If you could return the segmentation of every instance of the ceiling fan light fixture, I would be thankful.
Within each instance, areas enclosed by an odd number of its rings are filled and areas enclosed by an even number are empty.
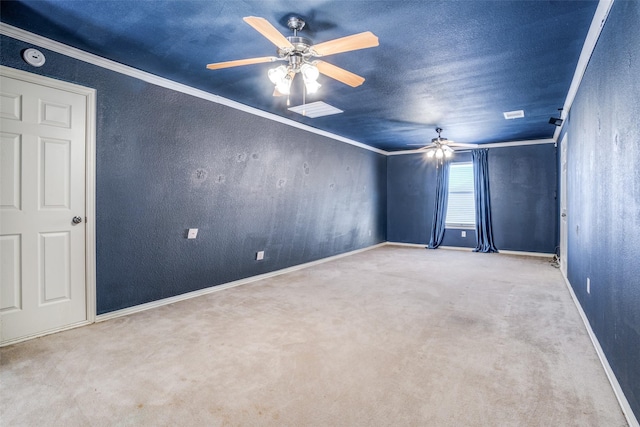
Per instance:
[[[276,89],[280,94],[285,95],[289,95],[290,93],[290,89],[292,81],[292,80],[288,75],[283,78],[282,78],[280,82],[276,83]]]
[[[286,66],[282,65],[279,66],[275,68],[269,69],[268,74],[268,76],[271,82],[276,85],[280,84],[287,74],[287,70]]]
[[[436,151],[433,149],[429,149],[428,151],[427,149],[426,156],[428,158],[433,158],[435,154]]]
[[[305,84],[306,90],[308,94],[313,94],[317,93],[317,92],[321,86],[321,84],[316,81],[309,81],[305,80]]]
[[[296,73],[301,73],[305,83],[307,93],[316,93],[321,85],[316,81],[320,73],[349,86],[356,87],[364,83],[364,78],[339,67],[324,61],[315,61],[312,57],[319,57],[379,46],[378,37],[368,31],[315,44],[309,38],[298,36],[298,32],[305,27],[304,19],[292,15],[287,21],[287,25],[293,32],[293,36],[286,37],[264,17],[248,16],[242,19],[264,37],[277,47],[277,56],[260,57],[214,63],[206,65],[208,69],[214,70],[276,61],[280,60],[287,61],[287,66],[279,66],[268,71],[269,80],[277,87],[272,96],[289,95],[291,83]]]
[[[300,72],[302,73],[303,79],[306,81],[315,81],[317,80],[319,76],[319,72],[318,68],[314,65],[309,63],[304,63],[300,68]]]

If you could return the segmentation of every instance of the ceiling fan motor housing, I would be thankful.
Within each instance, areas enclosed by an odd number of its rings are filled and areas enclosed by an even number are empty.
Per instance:
[[[293,46],[293,49],[278,49],[277,53],[280,58],[285,58],[289,60],[289,63],[293,70],[298,71],[299,67],[304,63],[306,59],[311,57],[310,47],[312,46],[312,41],[308,38],[297,36],[286,37]]]
[[[294,51],[302,53],[308,53],[309,49],[312,45],[312,41],[305,37],[293,36],[286,37],[294,47]]]

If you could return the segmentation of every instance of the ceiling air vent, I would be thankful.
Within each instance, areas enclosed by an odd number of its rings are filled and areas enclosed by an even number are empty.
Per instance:
[[[503,114],[505,119],[509,120],[511,119],[524,118],[524,111],[522,110],[513,110],[515,111],[503,112]]]
[[[325,103],[321,101],[311,103],[292,107],[289,108],[289,110],[310,118],[314,118],[331,115],[342,113],[344,111]]]

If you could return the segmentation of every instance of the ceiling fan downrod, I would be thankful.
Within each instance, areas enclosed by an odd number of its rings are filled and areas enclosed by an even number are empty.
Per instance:
[[[297,35],[297,32],[303,29],[305,25],[305,21],[300,18],[295,16],[291,16],[288,20],[287,24],[290,29],[294,32],[294,37],[298,36]]]

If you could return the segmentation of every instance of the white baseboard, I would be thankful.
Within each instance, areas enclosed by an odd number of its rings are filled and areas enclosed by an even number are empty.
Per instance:
[[[453,250],[458,251],[469,252],[473,252],[473,250],[474,248],[469,247],[465,247],[447,246],[439,246],[438,249]]]
[[[628,401],[625,396],[601,346],[577,297],[573,289],[566,276],[562,274],[563,278],[575,305],[581,317],[589,336],[616,397],[620,405],[622,411],[630,427],[640,427],[640,425],[631,408]]]
[[[552,258],[556,255],[553,253],[529,252],[521,251],[499,250],[499,253],[509,255],[530,256],[535,257]]]
[[[548,258],[552,258],[556,254],[549,253],[529,252],[521,251],[499,250],[498,254],[541,257]],[[427,247],[427,244],[419,244],[396,242],[386,242],[387,245],[408,247],[423,248],[423,249]],[[472,252],[474,248],[465,247],[445,246],[439,246],[438,249],[452,250]]]
[[[204,295],[242,285],[296,271],[366,251],[380,247],[387,243],[381,243],[365,248],[356,250],[333,256],[310,262],[247,278],[214,286],[191,292],[126,308],[102,314],[96,316],[96,322],[100,322],[132,314]]]
[[[77,322],[57,328],[51,329],[33,334],[21,337],[14,339],[7,340],[0,343],[0,347],[3,347],[15,344],[29,340],[60,332],[88,325],[94,322],[90,320],[82,320],[84,321]]]
[[[402,246],[407,247],[420,248],[424,249],[428,245],[424,244],[405,243],[399,242],[387,242],[383,245],[388,246]]]
[[[396,246],[409,247],[423,249],[427,248],[428,244],[416,244],[412,243],[392,242],[386,242],[386,245],[391,246]],[[473,248],[462,247],[444,246],[440,246],[436,249],[454,250],[463,251],[472,251]]]

